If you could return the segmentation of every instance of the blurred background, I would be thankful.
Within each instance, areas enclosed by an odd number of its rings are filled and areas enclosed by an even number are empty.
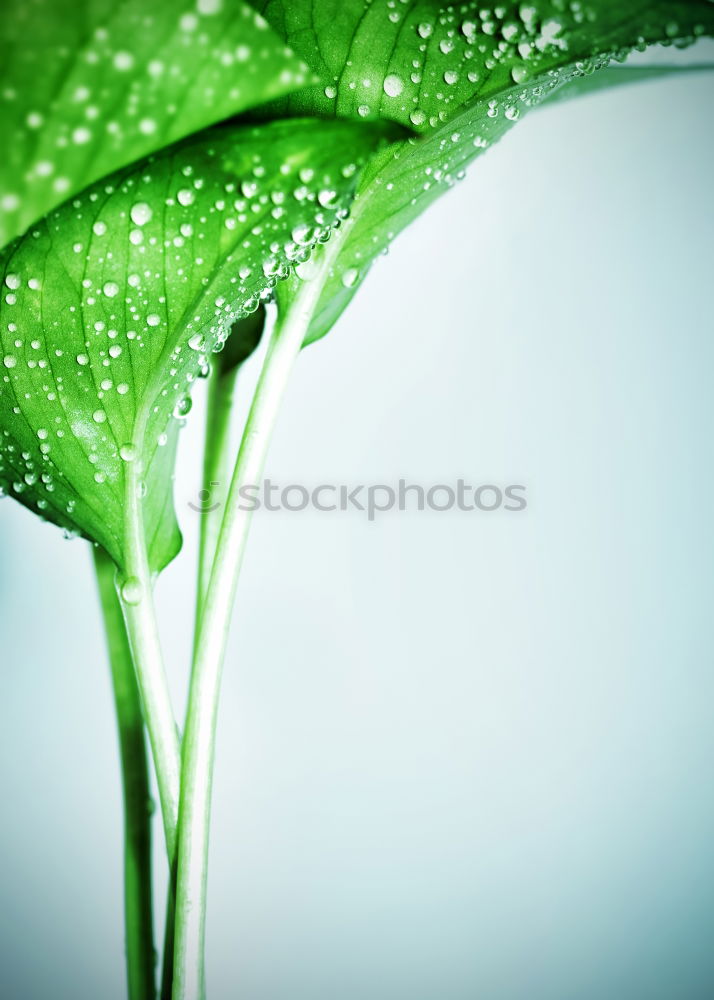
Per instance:
[[[603,94],[532,115],[393,246],[329,338],[304,352],[285,403],[266,473],[277,482],[514,481],[528,486],[527,513],[386,513],[373,524],[360,514],[264,513],[255,518],[226,668],[220,718],[208,919],[208,979],[210,1000],[704,1000],[714,995],[714,814],[712,453],[713,400],[711,117],[714,77],[697,75]],[[10,1000],[119,1000],[123,997],[121,807],[115,728],[103,637],[88,550],[5,499],[0,518],[0,779],[4,809],[0,832],[0,994]],[[186,685],[198,516],[187,505],[197,497],[201,399],[184,433],[177,499],[187,545],[158,588],[171,679],[179,705]],[[157,866],[163,873],[158,823]]]

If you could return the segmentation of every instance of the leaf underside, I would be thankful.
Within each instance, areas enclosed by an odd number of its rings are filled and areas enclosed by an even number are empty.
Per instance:
[[[702,36],[714,34],[714,4],[706,0],[654,3],[602,0],[571,4],[556,0],[488,7],[475,3],[446,4],[437,0],[410,0],[404,3],[375,0],[258,0],[254,5],[321,78],[321,85],[305,88],[273,106],[284,113],[363,118],[385,117],[409,127],[418,134],[382,154],[365,172],[353,208],[348,233],[307,342],[325,336],[350,301],[376,256],[385,251],[392,239],[462,176],[466,167],[507,132],[527,112],[570,86],[575,93],[578,82],[633,52],[656,43],[685,45]]]
[[[179,538],[172,506],[172,474],[176,429],[190,407],[190,389],[237,321],[254,312],[293,265],[305,260],[347,212],[361,165],[385,130],[356,123],[311,121],[219,127],[111,176],[58,208],[0,254],[0,485],[27,506],[67,529],[101,543],[121,568],[124,558],[124,513],[127,487],[138,480],[152,567],[160,569],[177,553]]]
[[[295,56],[247,3],[196,3],[181,0],[6,0],[0,20],[0,62],[4,82],[0,94],[0,131],[5,149],[0,164],[0,246],[25,230],[29,224],[90,183],[181,138],[302,85],[311,78],[303,61]]]

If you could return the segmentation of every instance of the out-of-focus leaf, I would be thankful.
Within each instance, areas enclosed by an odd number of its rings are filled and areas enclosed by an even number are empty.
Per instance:
[[[304,63],[292,53],[254,10],[240,0],[204,0],[197,4],[186,0],[15,0],[5,0],[0,21],[0,64],[3,73],[0,94],[0,131],[4,143],[0,165],[0,246],[23,231],[28,225],[91,182],[196,131],[303,85],[311,77]]]

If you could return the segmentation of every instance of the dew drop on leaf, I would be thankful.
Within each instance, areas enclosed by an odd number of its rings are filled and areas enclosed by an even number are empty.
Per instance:
[[[186,416],[190,413],[192,406],[192,400],[190,396],[186,396],[180,399],[175,408],[174,415],[178,418],[182,418]]]
[[[398,97],[403,92],[404,86],[402,79],[397,74],[390,74],[384,78],[383,88],[387,96],[394,98]]]
[[[149,222],[153,216],[153,211],[149,205],[145,202],[138,202],[133,205],[130,211],[130,216],[133,223],[138,226],[143,226]]]
[[[120,71],[127,71],[131,69],[134,63],[134,58],[130,52],[125,51],[121,51],[116,53],[113,60],[113,64],[116,69]]]
[[[342,283],[345,288],[351,288],[355,286],[359,277],[359,272],[357,268],[347,268],[342,275]]]

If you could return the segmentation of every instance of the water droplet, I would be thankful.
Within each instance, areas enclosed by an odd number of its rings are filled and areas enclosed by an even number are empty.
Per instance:
[[[17,359],[12,355],[6,355],[3,360],[4,368],[10,369],[15,368],[17,364]]]
[[[133,223],[138,226],[143,226],[149,222],[153,216],[153,211],[149,205],[145,202],[138,202],[133,205],[130,211],[130,216]]]
[[[180,205],[185,206],[183,207],[189,206],[195,202],[195,195],[194,191],[188,188],[185,188],[178,191],[177,195],[177,199]]]
[[[198,26],[199,20],[195,13],[187,13],[182,15],[179,22],[180,27],[182,31],[189,32],[195,31]]]
[[[136,459],[137,453],[137,447],[132,443],[128,443],[121,446],[119,454],[122,460],[126,462],[132,462]]]
[[[130,52],[124,51],[120,51],[115,54],[113,61],[114,67],[118,70],[123,71],[127,71],[131,69],[134,63],[134,58]]]
[[[306,246],[311,244],[315,238],[315,228],[309,225],[304,223],[295,227],[292,231],[292,238],[294,242],[300,246]]]
[[[388,97],[397,98],[403,92],[404,86],[402,79],[397,74],[390,74],[384,79],[383,88]]]
[[[21,278],[16,274],[10,273],[5,276],[5,282],[6,286],[12,290],[15,290],[19,288],[21,283]]]
[[[342,285],[346,288],[350,288],[354,287],[358,280],[359,276],[359,270],[356,268],[349,268],[344,271],[342,275]]]
[[[123,583],[121,587],[121,595],[123,602],[130,606],[136,606],[141,602],[143,589],[141,582],[137,577],[129,577]]]
[[[177,418],[181,418],[188,415],[192,407],[192,400],[190,396],[186,396],[179,400],[175,408],[174,413]]]
[[[109,298],[115,297],[119,292],[119,287],[117,283],[113,282],[106,282],[103,287],[103,291],[105,296]]]
[[[321,206],[326,208],[334,206],[337,200],[337,192],[330,189],[323,189],[318,194],[318,201]]]

